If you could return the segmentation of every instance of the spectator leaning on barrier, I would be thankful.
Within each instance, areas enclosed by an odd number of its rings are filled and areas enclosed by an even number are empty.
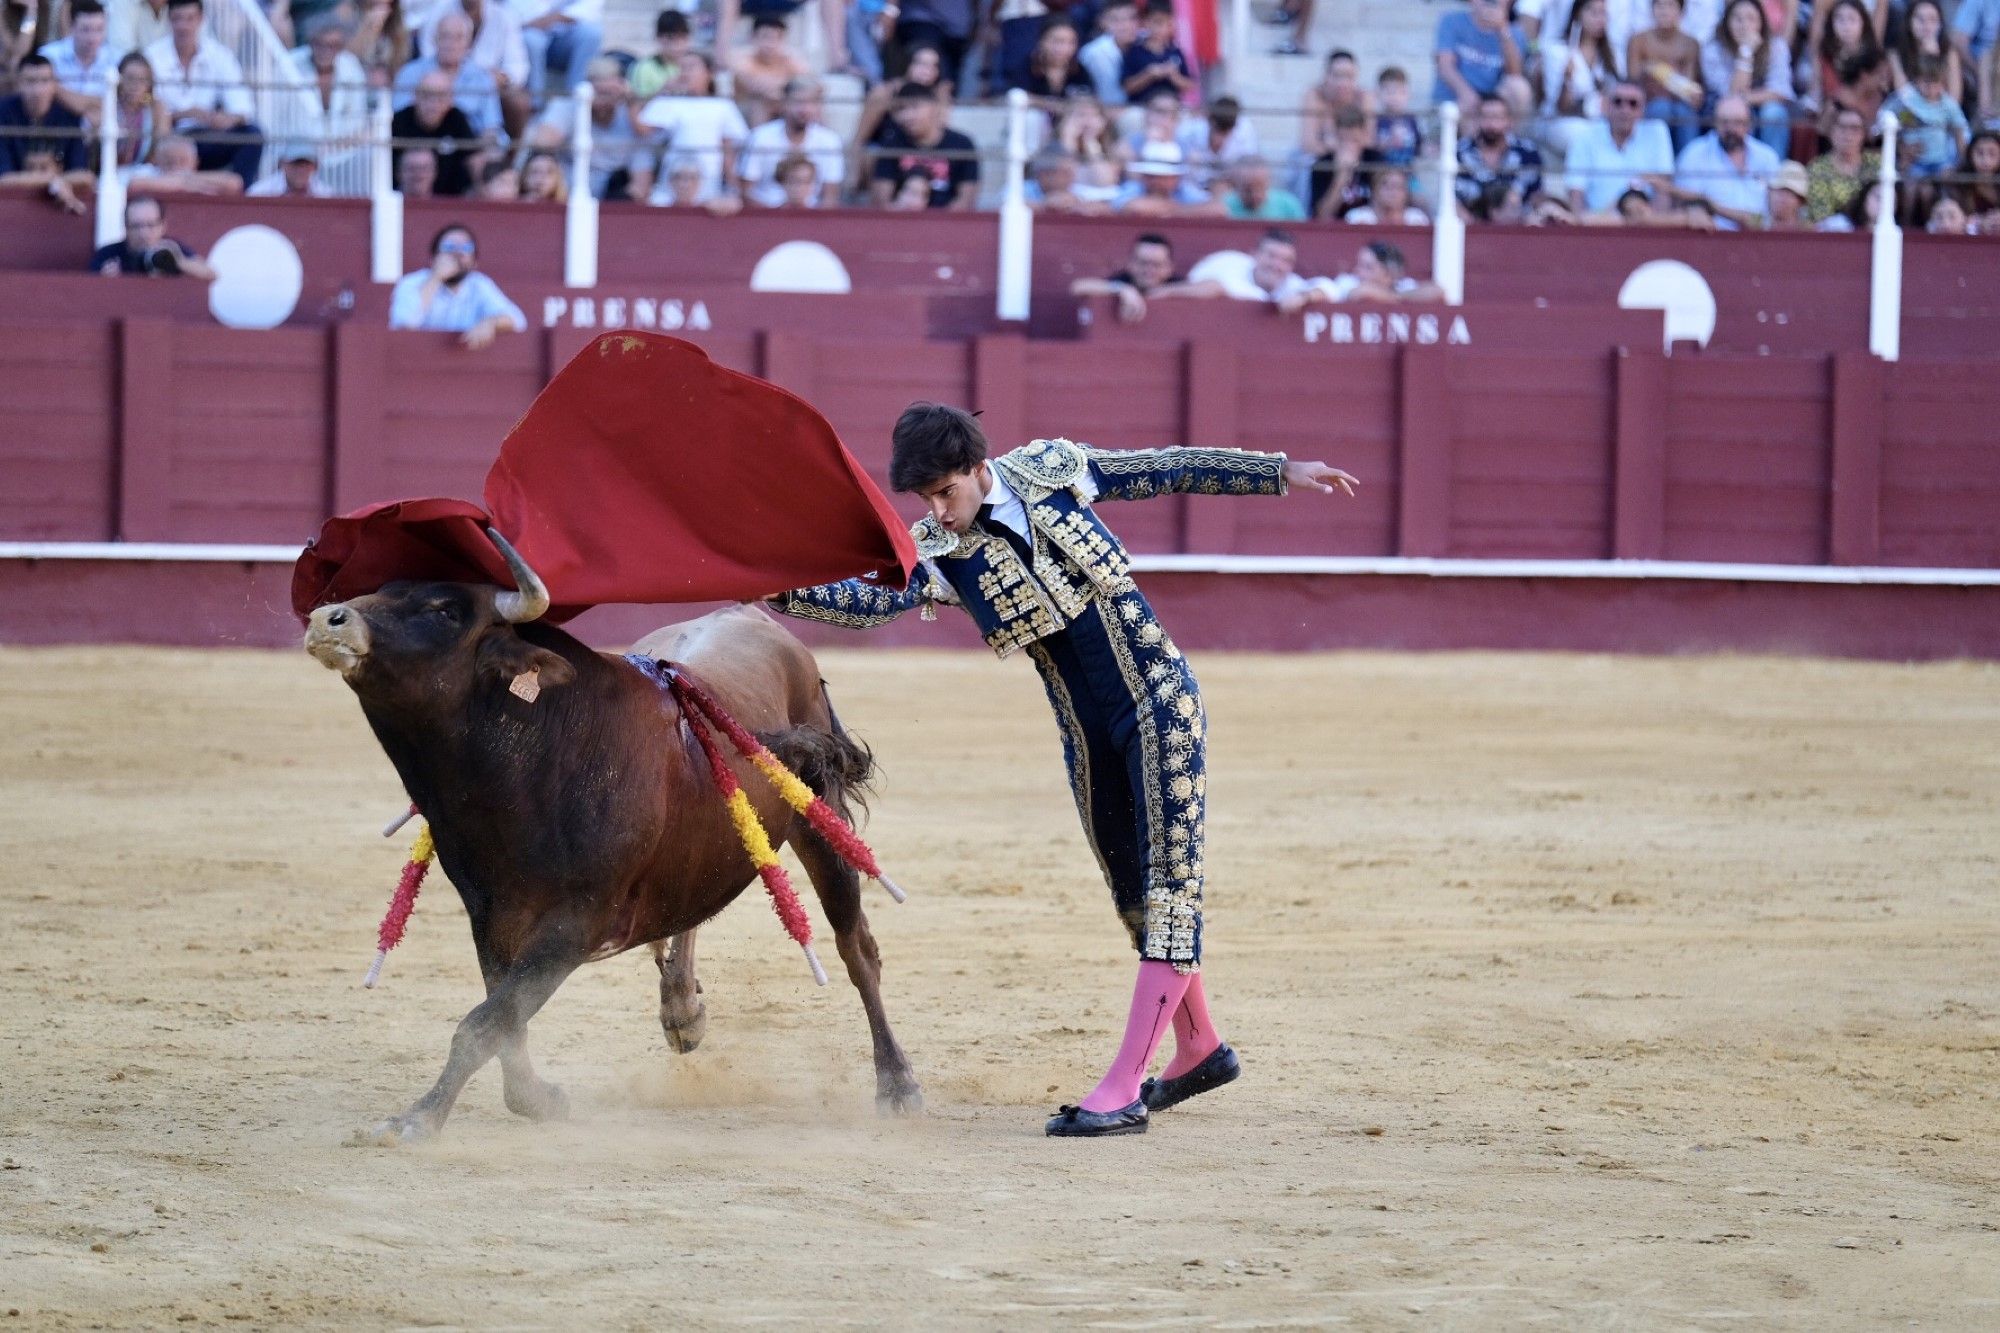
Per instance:
[[[1457,186],[1459,197],[1468,207],[1498,181],[1517,185],[1524,200],[1532,200],[1541,192],[1543,160],[1538,147],[1513,133],[1514,118],[1508,103],[1495,94],[1481,98],[1475,112],[1472,132],[1458,144],[1459,172]]]
[[[1176,22],[1172,6],[1164,0],[1148,0],[1140,39],[1125,50],[1121,72],[1121,87],[1130,102],[1143,104],[1155,94],[1164,91],[1183,97],[1196,86],[1186,58],[1175,42]]]
[[[202,170],[226,168],[235,172],[247,188],[257,177],[263,149],[262,132],[252,121],[253,106],[241,67],[230,50],[204,31],[204,0],[168,0],[170,35],[155,42],[144,52],[155,74],[157,95],[173,115],[175,131],[194,136],[218,136],[197,141]]]
[[[554,70],[560,81],[558,91],[564,95],[589,78],[589,70],[602,47],[604,0],[507,0],[511,11],[519,23],[527,57],[527,89],[537,101],[543,100],[549,71]]]
[[[1923,57],[1918,63],[1912,83],[1897,91],[1887,104],[1888,112],[1896,116],[1902,128],[1903,139],[1915,157],[1908,167],[1911,175],[1918,178],[1931,178],[1951,169],[1956,164],[1970,137],[1970,126],[1960,105],[1946,95],[1943,85],[1943,64],[1936,57]]]
[[[1407,274],[1404,255],[1396,245],[1376,240],[1361,247],[1352,272],[1335,277],[1314,279],[1278,302],[1281,311],[1291,315],[1311,305],[1359,301],[1382,302],[1442,302],[1446,297],[1438,284],[1416,280]]]
[[[451,78],[440,69],[426,71],[415,83],[412,103],[393,114],[390,131],[393,144],[420,141],[433,166],[430,193],[446,197],[460,197],[470,192],[481,158],[490,146],[464,108],[454,105]],[[403,157],[413,149],[397,145],[393,150],[393,170],[400,181]]]
[[[838,134],[821,123],[824,106],[822,85],[810,78],[797,78],[785,86],[781,117],[749,130],[741,153],[740,176],[747,202],[773,208],[783,203],[783,191],[772,177],[777,163],[796,153],[811,157],[821,180],[820,207],[837,207],[845,169],[845,149]]]
[[[1814,160],[1808,167],[1807,217],[1816,224],[1845,211],[1867,183],[1881,175],[1880,153],[1865,150],[1869,127],[1859,112],[1851,109],[1841,109],[1834,117],[1831,128],[1831,149]]]
[[[1782,159],[1767,145],[1749,136],[1753,118],[1748,102],[1738,95],[1725,96],[1715,108],[1715,129],[1692,142],[1677,158],[1675,188],[1683,199],[1700,199],[1713,210],[1722,229],[1755,228],[1762,226],[1768,210],[1768,185],[1777,173]]]
[[[980,175],[976,144],[967,136],[946,126],[946,108],[934,88],[906,86],[895,114],[903,134],[902,147],[877,158],[869,188],[872,201],[880,207],[891,203],[913,175],[921,175],[929,184],[926,208],[971,210],[977,199]]]
[[[1674,155],[1666,125],[1643,117],[1644,95],[1638,83],[1623,79],[1612,87],[1604,100],[1604,118],[1592,122],[1572,140],[1564,168],[1572,212],[1598,214],[1610,213],[1627,190],[1637,187],[1650,192],[1662,192],[1670,186],[1674,172]]]
[[[1806,208],[1810,186],[1807,167],[1795,161],[1785,161],[1770,185],[1765,226],[1770,230],[1796,231],[1811,230],[1813,225]]]
[[[1284,222],[1306,221],[1307,215],[1303,204],[1292,192],[1272,185],[1272,169],[1270,163],[1260,156],[1250,156],[1236,162],[1230,172],[1231,188],[1226,197],[1227,214],[1232,218]]]
[[[127,189],[134,194],[175,194],[231,197],[246,193],[241,178],[232,171],[221,169],[204,170],[200,167],[198,153],[192,141],[180,135],[166,135],[156,142],[150,163],[136,165],[127,175]]]
[[[128,199],[125,210],[126,234],[122,240],[97,249],[89,262],[92,272],[108,276],[186,276],[213,282],[216,273],[200,256],[166,234],[166,202],[147,196]]]
[[[1701,81],[1701,44],[1680,28],[1683,15],[1683,0],[1652,0],[1653,27],[1635,34],[1629,41],[1626,68],[1628,75],[1639,81],[1646,99],[1645,115],[1666,124],[1675,153],[1680,151],[1699,134],[1699,119],[1705,103],[1705,91]]]
[[[1526,119],[1535,101],[1527,76],[1528,43],[1522,29],[1508,22],[1506,0],[1471,0],[1470,10],[1448,13],[1440,18],[1433,47],[1437,74],[1433,100],[1439,104],[1455,99],[1469,116],[1482,98],[1499,95],[1519,117]]]
[[[664,136],[670,155],[685,164],[692,164],[701,174],[700,188],[693,198],[681,198],[661,173],[649,202],[657,205],[705,203],[725,197],[736,197],[738,154],[751,133],[734,101],[712,95],[713,68],[706,53],[689,52],[685,59],[680,85],[682,93],[657,97],[648,102],[639,113],[640,124]]]
[[[450,103],[462,111],[477,135],[501,135],[506,128],[499,87],[492,76],[469,58],[473,40],[472,20],[456,9],[442,14],[432,26],[426,45],[427,55],[405,63],[395,78],[393,104],[399,110],[412,106],[419,81],[434,73],[442,75],[450,91]]]
[[[1369,202],[1349,211],[1342,220],[1351,225],[1380,225],[1429,226],[1432,220],[1425,211],[1411,202],[1411,172],[1407,166],[1385,165],[1377,169],[1371,187]]]
[[[1159,233],[1141,233],[1133,242],[1124,268],[1104,279],[1080,278],[1071,283],[1071,294],[1078,297],[1111,296],[1118,300],[1120,320],[1134,323],[1146,315],[1149,300],[1202,295],[1193,289],[1175,269],[1171,240]]]
[[[1264,233],[1251,255],[1229,252],[1209,257],[1202,267],[1207,276],[1190,284],[1190,295],[1280,304],[1306,290],[1307,282],[1297,274],[1297,243],[1291,232],[1274,228]]]
[[[1081,47],[1077,57],[1092,79],[1098,98],[1103,105],[1114,107],[1125,105],[1127,100],[1123,87],[1123,65],[1125,52],[1137,41],[1140,23],[1135,0],[1109,0],[1099,12],[1100,33]]]
[[[525,332],[527,325],[524,314],[488,276],[477,271],[477,242],[470,229],[454,223],[438,231],[431,245],[432,265],[405,275],[393,288],[389,325],[393,329],[458,332],[465,347],[480,348],[490,344],[499,332]]]
[[[101,110],[104,91],[115,82],[120,53],[107,46],[108,20],[104,8],[94,0],[74,0],[69,36],[43,45],[39,52],[50,61],[57,85],[56,98],[69,111],[94,123]]]
[[[245,193],[249,196],[262,197],[320,198],[329,196],[333,193],[318,176],[319,155],[317,147],[309,139],[290,143],[282,152],[279,171],[260,180]]]
[[[82,118],[58,101],[56,76],[50,59],[37,53],[22,57],[16,72],[17,93],[0,100],[0,183],[42,185],[67,209],[66,195],[73,195],[65,178],[69,172],[88,173],[89,164]],[[45,163],[39,170],[29,167],[31,156]]]

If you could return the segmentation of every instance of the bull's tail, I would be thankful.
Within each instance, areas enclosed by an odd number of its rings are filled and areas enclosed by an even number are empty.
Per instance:
[[[829,700],[830,728],[803,725],[769,733],[760,733],[758,737],[783,763],[836,811],[852,819],[853,811],[866,811],[869,786],[876,772],[872,751],[843,728],[832,712]]]

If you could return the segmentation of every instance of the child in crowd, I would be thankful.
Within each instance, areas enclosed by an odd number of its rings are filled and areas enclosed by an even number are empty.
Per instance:
[[[1914,154],[1910,167],[1912,177],[1930,178],[1952,169],[1970,137],[1970,126],[1961,106],[1945,93],[1943,62],[1932,56],[1920,57],[1913,83],[1897,91],[1884,107],[1898,117],[1905,143]]]
[[[1412,164],[1420,152],[1423,140],[1420,122],[1410,111],[1410,86],[1407,74],[1401,67],[1389,66],[1380,71],[1377,86],[1377,110],[1374,146],[1384,162],[1402,166]]]
[[[1181,97],[1196,86],[1186,58],[1175,42],[1176,21],[1172,6],[1164,0],[1155,0],[1146,7],[1142,38],[1125,51],[1121,70],[1123,90],[1130,103],[1144,105],[1154,94],[1165,91]]]
[[[693,49],[693,35],[687,16],[678,10],[669,9],[662,12],[656,21],[656,53],[635,63],[627,79],[632,97],[640,104],[661,93],[676,94],[684,92],[683,82],[688,55]]]

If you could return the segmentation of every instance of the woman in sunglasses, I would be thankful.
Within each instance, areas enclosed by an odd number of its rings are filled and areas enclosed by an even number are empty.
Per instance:
[[[461,343],[470,348],[481,348],[491,343],[499,331],[524,332],[527,323],[521,309],[506,297],[492,279],[477,271],[477,243],[469,228],[455,224],[442,228],[432,240],[430,268],[407,273],[394,287],[390,316],[390,328],[462,333]]]

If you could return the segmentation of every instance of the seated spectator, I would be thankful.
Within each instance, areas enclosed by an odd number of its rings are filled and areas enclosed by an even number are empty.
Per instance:
[[[1544,225],[1552,223],[1571,224],[1581,220],[1564,203],[1546,196],[1528,196],[1517,179],[1502,177],[1489,182],[1465,208],[1471,219],[1483,223],[1506,225]]]
[[[1948,194],[1939,197],[1933,206],[1925,227],[1926,232],[1933,235],[1978,235],[1979,230],[1955,198]]]
[[[1171,240],[1159,233],[1143,233],[1134,240],[1124,268],[1104,279],[1080,278],[1071,283],[1071,294],[1078,297],[1114,296],[1119,304],[1119,318],[1126,322],[1135,322],[1146,316],[1148,300],[1198,295],[1175,269]]]
[[[1527,77],[1529,44],[1521,28],[1508,22],[1506,0],[1471,0],[1470,11],[1450,12],[1439,19],[1434,46],[1437,77],[1434,98],[1438,104],[1455,99],[1469,118],[1484,98],[1497,97],[1520,119],[1526,120],[1535,101]]]
[[[900,148],[877,157],[869,190],[876,205],[910,207],[918,197],[911,192],[911,176],[921,175],[929,187],[922,206],[933,209],[970,210],[976,204],[980,175],[977,145],[967,136],[946,126],[946,106],[933,89],[907,86],[895,114],[900,131]]]
[[[985,7],[970,0],[902,0],[893,25],[893,46],[908,53],[928,45],[939,52],[945,81],[955,86],[983,17]],[[892,76],[901,75],[892,62],[889,72]]]
[[[774,178],[782,192],[783,198],[779,207],[789,209],[818,208],[820,197],[818,174],[812,159],[802,154],[793,154],[780,161],[774,170]]]
[[[1404,302],[1441,302],[1446,299],[1443,291],[1436,283],[1419,281],[1407,275],[1405,256],[1396,245],[1377,240],[1361,247],[1352,272],[1331,278],[1316,279],[1279,301],[1282,313],[1293,314],[1310,305],[1362,301],[1383,303]]]
[[[1119,196],[1129,152],[1100,103],[1090,98],[1072,98],[1056,128],[1055,145],[1076,159],[1078,176],[1075,192],[1085,202],[1111,204]]]
[[[125,54],[142,53],[158,41],[171,35],[167,0],[124,0],[126,2],[107,7],[108,26],[106,43],[113,52]]]
[[[1209,276],[1189,284],[1189,296],[1216,297],[1267,303],[1281,303],[1304,292],[1308,283],[1296,273],[1297,257],[1296,241],[1290,232],[1275,228],[1264,233],[1252,255],[1229,252],[1212,256],[1200,266]]]
[[[1142,113],[1137,125],[1127,140],[1130,156],[1135,157],[1150,143],[1179,143],[1184,115],[1183,103],[1178,96],[1170,92],[1162,91],[1154,94],[1142,104]]]
[[[1863,149],[1868,137],[1868,125],[1858,111],[1848,108],[1836,113],[1831,126],[1831,149],[1814,160],[1808,167],[1808,218],[1816,224],[1846,210],[1867,183],[1881,175],[1880,153]]]
[[[244,193],[253,197],[325,198],[333,193],[318,176],[319,151],[311,140],[299,140],[288,144],[280,153],[280,170],[260,180]]]
[[[448,94],[448,104],[456,107],[470,124],[474,137],[489,135],[497,137],[505,131],[505,118],[498,86],[492,75],[469,59],[473,40],[472,21],[462,12],[455,9],[441,15],[433,25],[426,44],[427,55],[405,63],[395,78],[393,104],[400,112],[414,105],[418,83],[431,75],[441,75]]]
[[[537,150],[529,153],[523,161],[519,170],[519,202],[548,203],[562,204],[568,201],[569,186],[561,162],[551,151]]]
[[[391,329],[458,332],[465,347],[477,349],[490,344],[499,332],[525,332],[528,322],[519,307],[509,300],[491,278],[477,271],[477,242],[469,228],[454,224],[441,229],[432,240],[430,267],[404,275],[393,288],[389,324]]]
[[[890,193],[886,206],[890,211],[926,212],[931,206],[933,178],[926,170],[910,170],[896,183]]]
[[[735,97],[748,123],[754,128],[777,117],[789,85],[798,80],[811,80],[811,68],[789,47],[787,26],[783,18],[771,13],[760,13],[753,18],[750,45],[730,64],[735,83]]]
[[[536,103],[544,102],[549,71],[557,72],[559,94],[569,96],[579,84],[589,81],[591,65],[598,57],[602,45],[604,0],[507,0],[513,17],[518,20],[527,57],[527,90]]]
[[[1944,62],[1946,94],[1955,101],[1965,102],[1968,89],[1965,60],[1947,33],[1945,16],[1940,0],[1914,0],[1903,17],[1901,39],[1889,53],[1893,89],[1899,89],[1913,81],[1914,71],[1921,57],[1930,56]]]
[[[529,88],[529,61],[520,23],[504,0],[446,0],[431,13],[420,39],[423,51],[444,55],[443,27],[449,19],[464,18],[471,27],[461,63],[483,72],[494,84],[501,112],[500,122],[488,125],[467,101],[465,87],[458,88],[458,99],[482,130],[504,131],[511,137],[521,134],[533,113],[534,98]]]
[[[1682,208],[1662,207],[1660,201],[1666,195],[1656,196],[1637,188],[1628,191],[1617,201],[1616,220],[1620,225],[1635,227],[1678,227],[1711,232],[1715,230],[1713,213],[1703,201],[1695,200]]]
[[[1350,50],[1336,49],[1327,58],[1320,80],[1304,92],[1300,113],[1300,152],[1311,157],[1318,157],[1332,152],[1336,144],[1336,116],[1350,109],[1361,112],[1371,140],[1374,136],[1375,104],[1360,82],[1358,60]]]
[[[683,200],[663,178],[655,185],[650,202],[656,205],[702,203],[736,195],[738,154],[751,132],[734,101],[713,95],[713,66],[705,53],[690,51],[686,57],[681,82],[684,92],[655,98],[640,109],[640,124],[662,134],[672,155],[701,172],[700,188],[692,198]]]
[[[118,131],[116,154],[122,176],[149,161],[158,138],[169,132],[172,116],[154,94],[154,77],[150,64],[143,55],[135,52],[122,57],[118,66],[117,101]]]
[[[1914,158],[1909,167],[1912,178],[1929,179],[1951,169],[1967,147],[1971,129],[1961,106],[1944,94],[1942,62],[1933,57],[1919,60],[1912,83],[1897,91],[1887,104],[1887,111],[1896,116],[1902,128],[1902,142],[1910,147]]]
[[[1087,200],[1078,193],[1078,165],[1073,155],[1058,147],[1043,149],[1029,164],[1029,178],[1024,184],[1024,200],[1034,211],[1078,215],[1103,215],[1111,210],[1106,200]]]
[[[1411,202],[1411,176],[1409,167],[1384,165],[1377,168],[1371,185],[1369,202],[1350,210],[1342,220],[1354,225],[1383,225],[1428,226],[1432,220],[1425,211]]]
[[[81,170],[63,172],[57,152],[45,145],[20,153],[18,170],[0,175],[0,185],[31,187],[45,195],[53,206],[73,216],[84,216],[90,213],[89,200],[96,188],[93,173]]]
[[[122,240],[97,249],[90,260],[91,271],[104,275],[187,276],[203,281],[214,281],[215,271],[202,257],[166,234],[166,201],[150,196],[128,198],[124,213],[126,233]]]
[[[1171,4],[1163,0],[1147,0],[1141,36],[1124,52],[1120,85],[1128,101],[1142,105],[1159,92],[1170,92],[1178,99],[1197,87],[1185,57],[1175,42],[1176,21]]]
[[[1123,85],[1123,66],[1125,53],[1137,41],[1140,25],[1136,0],[1108,0],[1098,14],[1099,33],[1079,49],[1078,58],[1092,79],[1097,99],[1103,106],[1116,107],[1125,105],[1127,100]]]
[[[1749,137],[1753,117],[1747,99],[1734,94],[1724,97],[1715,108],[1715,129],[1692,142],[1676,161],[1675,192],[1685,200],[1702,199],[1715,214],[1722,229],[1755,229],[1763,225],[1768,209],[1768,185],[1779,169],[1781,159],[1767,144]]]
[[[1773,35],[1760,0],[1730,0],[1721,25],[1703,51],[1704,80],[1711,98],[1740,98],[1749,106],[1757,126],[1757,137],[1781,161],[1789,151],[1792,106],[1796,95],[1791,72],[1792,56],[1787,41]]]
[[[593,197],[607,201],[644,200],[652,192],[657,154],[652,130],[638,125],[632,113],[628,87],[617,59],[601,56],[588,66],[592,128],[588,186]],[[568,96],[551,99],[527,138],[531,147],[562,154],[562,161],[568,161],[575,124],[574,101]]]
[[[1604,100],[1604,118],[1590,122],[1570,143],[1564,169],[1571,211],[1580,214],[1602,214],[1612,211],[1620,198],[1634,186],[1663,191],[1670,185],[1675,167],[1669,132],[1663,123],[1641,117],[1645,98],[1638,82],[1621,79]]]
[[[1577,0],[1561,38],[1548,44],[1545,50],[1544,89],[1541,106],[1547,142],[1564,153],[1587,128],[1604,117],[1604,101],[1613,85],[1623,80],[1622,59],[1609,38],[1607,0]]]
[[[780,207],[784,193],[772,176],[778,162],[799,153],[812,159],[821,181],[819,206],[829,208],[838,206],[845,164],[845,149],[838,135],[822,123],[824,96],[821,85],[811,78],[799,78],[786,85],[780,118],[752,128],[745,139],[739,170],[746,201],[766,207]],[[927,98],[941,131],[945,112],[932,91]],[[945,131],[956,140],[971,146],[964,136]]]
[[[200,168],[197,148],[191,140],[179,135],[167,135],[160,138],[155,146],[151,162],[136,166],[126,175],[127,189],[134,194],[184,194],[229,197],[246,193],[241,178],[230,170],[204,170]]]
[[[1845,209],[1821,221],[1816,230],[1829,233],[1846,233],[1871,231],[1875,228],[1884,198],[1884,187],[1879,180],[1868,182],[1862,190],[1858,191]]]
[[[413,147],[400,150],[395,163],[394,172],[397,190],[406,201],[431,198],[435,196],[439,170],[439,157],[433,149],[425,147]]]
[[[1653,27],[1630,38],[1626,66],[1629,76],[1639,82],[1646,100],[1645,115],[1667,125],[1675,153],[1684,149],[1699,133],[1699,117],[1707,97],[1701,81],[1702,50],[1699,41],[1682,30],[1683,0],[1652,0]]]
[[[1893,85],[1891,65],[1877,35],[1871,16],[1858,0],[1835,0],[1824,25],[1815,16],[1815,27],[1822,30],[1814,51],[1819,110],[1818,125],[1822,135],[1829,133],[1835,114],[1844,107],[1859,111],[1867,124],[1874,124]]]
[[[2000,237],[2000,131],[1982,130],[1972,137],[1956,174],[1958,179],[1953,190],[1961,205],[1977,225],[1981,234]]]
[[[890,37],[895,16],[901,9],[890,0],[850,0],[845,5],[845,44],[848,58],[845,72],[862,79],[865,85],[872,86],[883,81],[886,74],[883,57],[883,47]]]
[[[1262,157],[1252,155],[1236,161],[1231,168],[1225,205],[1229,218],[1272,221],[1304,221],[1308,218],[1303,203],[1292,192],[1273,185],[1271,164]]]
[[[316,137],[328,142],[357,141],[367,132],[369,119],[368,73],[357,56],[348,47],[355,34],[350,24],[330,13],[306,24],[307,44],[290,52],[294,63],[311,86],[316,116]]]
[[[1370,183],[1377,168],[1384,164],[1377,150],[1368,143],[1365,117],[1356,108],[1346,108],[1337,114],[1336,142],[1333,151],[1313,163],[1308,176],[1311,214],[1316,219],[1335,219],[1368,202]]]
[[[423,72],[412,90],[412,103],[393,114],[390,133],[393,145],[419,142],[435,168],[431,193],[445,197],[459,197],[469,193],[481,159],[490,146],[466,111],[453,103],[453,86],[449,75],[439,68]],[[401,160],[412,149],[400,146],[393,148],[392,171],[401,179]],[[453,15],[440,31],[447,31],[453,22],[462,22],[462,16]],[[413,62],[405,70],[416,69],[423,62]]]
[[[520,194],[520,179],[518,171],[511,161],[503,157],[496,157],[485,162],[480,171],[477,197],[494,201],[509,202],[516,201]]]
[[[1373,146],[1382,161],[1400,166],[1407,166],[1415,162],[1423,146],[1423,133],[1420,122],[1409,110],[1410,90],[1408,76],[1399,66],[1388,66],[1378,76],[1376,95],[1377,108]]]
[[[56,83],[56,99],[71,113],[94,123],[101,112],[104,93],[116,82],[119,54],[107,46],[108,19],[104,8],[95,0],[73,0],[69,36],[43,45],[39,53],[50,61]]]
[[[684,65],[693,48],[692,31],[686,15],[678,10],[669,8],[659,13],[655,26],[656,52],[636,62],[626,76],[632,97],[641,104],[662,93],[671,95],[683,93]]]
[[[1543,160],[1538,147],[1512,133],[1514,120],[1508,104],[1496,95],[1480,99],[1472,133],[1458,144],[1459,171],[1457,185],[1460,201],[1469,207],[1497,181],[1518,184],[1523,200],[1533,200],[1541,193]]]
[[[1019,82],[1007,86],[1022,88],[1051,115],[1059,114],[1064,99],[1074,95],[1095,95],[1095,85],[1078,58],[1080,42],[1076,28],[1067,18],[1058,15],[1036,21],[1041,27]]]
[[[699,208],[718,216],[733,214],[741,210],[742,200],[734,192],[708,193],[707,165],[692,154],[669,153],[650,201],[657,206]]]
[[[226,169],[236,172],[246,188],[258,176],[263,149],[262,132],[252,121],[253,107],[242,69],[230,49],[204,31],[204,0],[168,0],[169,35],[154,42],[144,53],[155,75],[157,97],[173,115],[175,132],[197,137],[202,170]]]
[[[1149,143],[1128,169],[1129,180],[1113,201],[1113,210],[1137,216],[1165,217],[1218,216],[1226,213],[1225,205],[1196,189],[1188,179],[1182,149],[1175,143]]]
[[[56,75],[50,58],[40,54],[23,56],[17,68],[16,93],[0,100],[0,184],[28,184],[40,187],[68,211],[74,201],[73,183],[66,178],[72,173],[79,173],[87,179],[90,165],[85,145],[83,119],[59,101]],[[30,169],[29,156],[40,158],[39,169]]]
[[[1193,186],[1205,193],[1213,191],[1219,176],[1226,175],[1236,162],[1260,154],[1255,126],[1242,116],[1240,103],[1234,97],[1222,96],[1211,103],[1205,118],[1183,120],[1177,129],[1176,138],[1183,151]]]
[[[1813,224],[1806,211],[1810,186],[1807,167],[1793,160],[1782,164],[1770,187],[1765,226],[1768,230],[1803,231],[1812,229]]]
[[[872,87],[865,96],[849,150],[848,177],[862,183],[871,179],[876,154],[871,150],[902,147],[902,132],[893,115],[904,86],[919,85],[932,88],[950,105],[949,83],[943,80],[942,58],[935,46],[925,45],[909,53],[904,78],[900,81],[891,80]]]
[[[402,69],[413,57],[413,37],[400,0],[363,0],[361,11],[349,48],[368,72],[370,89],[393,87]]]

